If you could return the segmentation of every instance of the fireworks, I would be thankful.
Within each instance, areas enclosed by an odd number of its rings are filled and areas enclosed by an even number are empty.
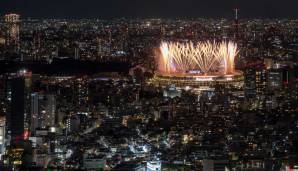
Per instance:
[[[233,74],[235,70],[234,67],[234,62],[235,58],[238,53],[237,46],[234,42],[226,42],[224,41],[219,43],[207,41],[208,42],[201,42],[197,43],[189,42],[185,43],[169,42],[162,42],[160,48],[160,53],[158,56],[158,66],[159,72],[170,74],[173,73],[188,73],[196,71],[201,75],[206,75],[213,74],[220,75]]]

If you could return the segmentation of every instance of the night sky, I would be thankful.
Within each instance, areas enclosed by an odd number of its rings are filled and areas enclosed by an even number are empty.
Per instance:
[[[224,17],[229,18],[233,17],[233,13],[232,9],[237,6],[240,8],[240,16],[243,18],[298,18],[298,0],[218,0],[0,0],[0,14],[12,12],[20,13],[22,16],[38,18],[101,18],[138,17],[146,18],[157,17],[173,18],[178,17],[182,18],[193,17],[208,17],[217,18]]]

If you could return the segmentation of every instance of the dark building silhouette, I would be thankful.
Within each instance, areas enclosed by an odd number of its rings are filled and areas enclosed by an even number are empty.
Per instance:
[[[20,78],[14,78],[11,82],[11,113],[9,119],[10,127],[9,129],[11,133],[11,140],[16,140],[23,139],[24,129],[25,101],[25,83],[24,78]]]

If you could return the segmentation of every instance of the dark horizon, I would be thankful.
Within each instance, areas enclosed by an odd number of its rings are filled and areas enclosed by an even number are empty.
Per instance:
[[[182,0],[146,0],[142,1],[132,0],[111,0],[107,1],[89,0],[71,0],[73,2],[57,0],[48,1],[30,0],[5,0],[0,5],[2,15],[9,13],[20,13],[23,17],[42,18],[72,18],[76,19],[85,18],[101,18],[105,19],[114,18],[192,18],[233,18],[233,8],[240,8],[240,18],[298,18],[298,14],[295,7],[298,7],[298,2],[294,2],[290,0],[281,1],[275,0],[264,0],[260,1],[256,0],[251,0],[246,2],[233,0],[229,2],[224,2],[220,0]]]

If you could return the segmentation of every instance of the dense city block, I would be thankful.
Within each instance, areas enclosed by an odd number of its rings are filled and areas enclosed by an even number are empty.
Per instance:
[[[235,9],[235,19],[206,19],[202,18],[184,19],[127,19],[123,18],[107,20],[99,19],[36,19],[23,17],[18,14],[6,14],[0,21],[0,170],[81,170],[124,171],[285,171],[293,171],[298,168],[298,20],[282,19],[238,19],[238,9]]]

